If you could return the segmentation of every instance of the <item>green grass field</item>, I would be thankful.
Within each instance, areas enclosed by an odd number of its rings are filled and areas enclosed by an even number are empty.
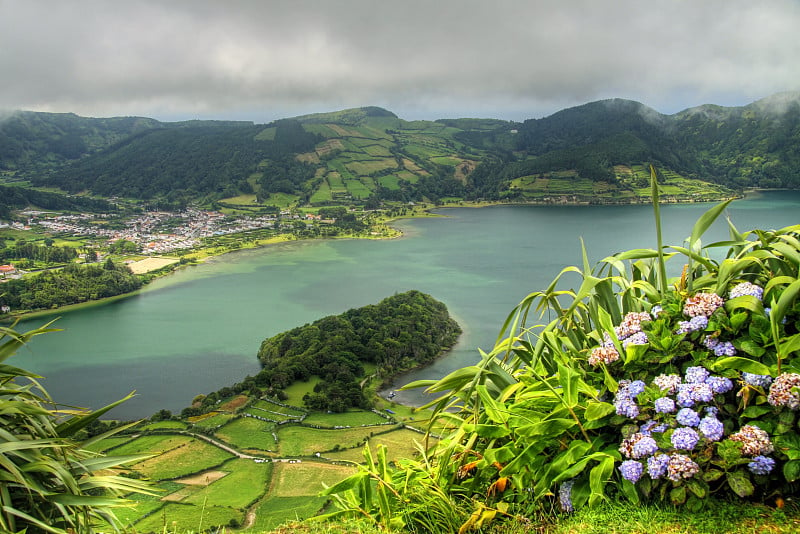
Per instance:
[[[188,426],[185,422],[181,421],[173,420],[165,420],[163,421],[157,421],[146,423],[141,426],[137,426],[137,430],[147,431],[156,430],[185,430]]]
[[[231,454],[204,441],[197,439],[190,438],[189,442],[184,445],[169,450],[154,457],[135,464],[132,468],[153,480],[159,480],[170,479],[185,476],[205,470],[217,465],[233,457]]]
[[[243,513],[233,509],[208,504],[204,507],[198,507],[193,505],[177,503],[166,503],[153,514],[135,523],[135,532],[142,533],[182,532],[190,531],[201,532],[216,527],[227,526],[233,518],[241,522]]]
[[[287,403],[296,406],[303,406],[303,396],[308,393],[313,393],[314,388],[320,381],[319,377],[314,376],[306,382],[300,381],[296,381],[284,390],[288,397]]]
[[[387,458],[391,461],[396,461],[405,458],[415,458],[419,452],[416,442],[425,447],[425,442],[424,435],[407,429],[399,429],[383,434],[376,435],[370,438],[368,443],[374,457],[377,451],[378,445],[384,445],[387,449]],[[324,453],[324,457],[335,461],[348,461],[356,463],[360,463],[364,462],[364,456],[363,447],[357,447],[340,451]]]
[[[304,419],[304,423],[310,425],[316,425],[331,428],[335,426],[349,426],[376,425],[387,422],[387,419],[370,411],[362,410],[352,410],[342,413],[334,413],[312,412]]]
[[[205,502],[213,503],[217,506],[224,506],[243,510],[249,505],[264,495],[268,487],[274,464],[268,462],[262,463],[257,463],[247,459],[232,459],[218,469],[229,473],[227,475],[200,489],[183,501],[200,507]]]
[[[326,497],[316,497],[303,496],[299,497],[269,497],[260,502],[255,510],[255,521],[252,527],[242,532],[257,534],[262,534],[290,521],[306,519],[315,515],[319,512],[327,501]]]
[[[194,439],[190,436],[174,435],[148,435],[136,438],[114,449],[114,454],[118,455],[139,454],[144,453],[159,454],[186,445]]]
[[[376,432],[387,429],[384,427],[358,427],[339,430],[319,429],[297,426],[283,426],[277,430],[279,454],[285,456],[308,456],[316,453],[334,450],[337,446],[341,449],[355,447]]]
[[[265,451],[274,451],[277,447],[272,433],[275,427],[274,423],[267,422],[249,417],[241,417],[230,422],[216,432],[215,436],[224,441],[240,449],[253,449]]]

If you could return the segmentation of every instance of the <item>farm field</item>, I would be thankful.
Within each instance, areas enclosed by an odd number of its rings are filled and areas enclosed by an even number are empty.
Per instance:
[[[278,451],[281,456],[311,456],[318,452],[321,453],[334,450],[356,447],[360,445],[374,433],[386,430],[387,427],[363,427],[347,428],[338,430],[320,429],[298,426],[284,426],[278,430]]]
[[[276,448],[276,443],[272,434],[275,428],[275,424],[250,417],[242,417],[232,421],[216,431],[215,436],[225,442],[244,450],[274,451]]]

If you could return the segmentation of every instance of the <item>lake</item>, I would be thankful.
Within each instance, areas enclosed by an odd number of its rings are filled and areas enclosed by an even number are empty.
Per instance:
[[[65,313],[53,325],[62,330],[37,337],[9,362],[45,376],[43,384],[57,401],[96,409],[136,389],[137,396],[112,412],[122,419],[146,417],[163,407],[176,412],[189,405],[193,397],[231,384],[259,371],[256,354],[262,340],[281,332],[348,309],[374,303],[392,294],[416,288],[445,303],[464,331],[456,347],[439,361],[402,379],[436,378],[478,359],[478,348],[490,350],[507,315],[528,293],[544,288],[565,266],[581,264],[581,238],[585,241],[591,263],[625,249],[656,246],[651,206],[500,206],[484,208],[453,208],[439,210],[443,217],[398,221],[405,237],[389,240],[325,240],[293,242],[224,255],[157,280],[140,293],[124,300]],[[779,228],[800,222],[800,192],[772,191],[755,193],[732,203],[727,212],[739,230]],[[695,221],[711,204],[663,205],[664,244],[682,244]],[[727,239],[727,224],[720,219],[706,236],[706,242]],[[51,319],[37,319],[18,324],[19,331],[37,327]]]

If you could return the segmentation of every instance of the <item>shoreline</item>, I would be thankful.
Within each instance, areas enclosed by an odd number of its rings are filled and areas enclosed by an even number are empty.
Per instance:
[[[76,311],[87,307],[98,306],[136,296],[146,290],[146,286],[153,280],[167,276],[181,269],[201,264],[211,259],[244,250],[255,250],[294,241],[307,241],[323,239],[366,239],[387,240],[404,238],[405,234],[390,223],[407,219],[448,217],[432,210],[460,208],[480,208],[500,206],[512,207],[517,206],[566,206],[608,206],[641,205],[649,204],[650,200],[633,200],[629,201],[590,203],[592,202],[560,202],[527,200],[523,201],[463,201],[438,205],[425,203],[417,206],[411,214],[387,218],[379,223],[387,226],[393,231],[392,235],[381,236],[367,235],[362,236],[356,235],[299,238],[293,235],[285,234],[253,242],[235,249],[213,252],[213,248],[196,250],[183,255],[191,260],[186,263],[176,263],[142,274],[147,275],[153,272],[151,280],[145,281],[143,287],[135,291],[110,297],[62,306],[52,309],[27,311],[20,313],[13,313],[0,317],[0,324],[9,324]],[[673,201],[661,202],[668,204],[685,204],[721,202],[731,199],[744,199],[748,192],[783,190],[792,190],[785,189],[747,188],[741,195],[722,199]],[[150,258],[161,258],[164,256],[150,256]]]

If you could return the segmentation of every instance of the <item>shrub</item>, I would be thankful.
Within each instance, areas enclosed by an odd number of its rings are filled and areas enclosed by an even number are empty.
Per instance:
[[[658,248],[630,250],[605,258],[592,269],[584,253],[583,267],[566,267],[546,289],[528,295],[506,320],[494,349],[473,366],[462,368],[439,380],[420,381],[405,387],[423,387],[442,396],[432,403],[436,423],[450,422],[440,441],[418,463],[407,462],[394,471],[367,467],[339,487],[341,512],[366,512],[380,524],[415,524],[423,510],[403,505],[410,499],[407,480],[424,479],[441,491],[431,492],[430,499],[467,505],[471,513],[461,516],[461,532],[502,516],[532,517],[549,509],[568,511],[614,498],[657,498],[698,508],[711,493],[747,497],[791,494],[800,475],[800,442],[795,411],[800,407],[800,321],[798,266],[800,262],[800,225],[774,231],[739,232],[730,222],[730,241],[703,247],[700,238],[728,204],[715,206],[698,220],[684,246],[661,246],[657,184],[651,176],[658,241]],[[379,480],[380,500],[355,480]],[[680,277],[667,278],[668,261],[685,263]],[[529,324],[537,311],[548,323]],[[578,290],[560,288],[577,277]]]

